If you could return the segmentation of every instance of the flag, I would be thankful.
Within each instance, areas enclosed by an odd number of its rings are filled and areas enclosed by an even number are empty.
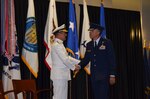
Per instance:
[[[5,43],[4,44],[5,47],[4,48],[5,54],[3,54],[3,60],[2,58],[3,65],[2,80],[3,80],[4,92],[6,91],[13,90],[12,79],[21,79],[20,69],[19,58],[19,50],[17,44],[17,35],[16,30],[15,19],[14,0],[5,0],[4,5],[5,3],[5,16],[4,20],[5,19],[4,23],[6,27],[5,28],[6,34],[3,39],[4,39]],[[8,93],[6,97],[9,99],[15,99],[14,94],[12,93]],[[19,99],[23,99],[22,94],[19,94],[18,97]],[[12,47],[14,48],[11,48]]]
[[[34,9],[34,5],[33,0],[29,0],[28,10],[26,22],[26,29],[24,41],[22,51],[22,55],[21,57],[23,61],[29,69],[34,76],[35,77],[37,78],[38,74],[37,75],[38,71],[38,48],[37,39],[36,26],[35,13]]]
[[[101,3],[100,10],[100,24],[103,28],[104,26],[104,29],[101,34],[102,37],[105,38],[106,38],[106,31],[105,20],[105,16],[103,3]]]
[[[4,56],[3,59],[3,70],[2,74],[3,73],[2,77],[4,89],[4,93],[6,91],[13,90],[13,86],[12,81],[13,79],[17,79],[19,80],[21,79],[20,66],[19,51],[17,43],[16,46],[16,53],[10,62],[10,60],[8,60],[8,58]],[[15,99],[14,96],[14,94],[12,93],[8,93],[6,97],[9,99]],[[23,99],[23,97],[22,93],[20,94],[18,94],[18,99]]]
[[[6,91],[13,90],[12,79],[12,74],[11,76],[12,71],[8,68],[11,67],[11,61],[9,61],[7,57],[5,55],[1,58],[4,58],[2,59],[3,65],[2,78],[3,83],[4,93]],[[7,99],[15,99],[14,94],[12,93],[8,93],[10,94],[7,94],[6,98],[7,96]]]
[[[76,20],[76,16],[74,8],[72,1],[73,0],[69,0],[69,23],[68,34],[67,43],[67,47],[66,49],[69,55],[74,58],[77,59],[79,59],[79,51],[78,38],[77,27]],[[72,85],[72,87],[70,87],[69,92],[69,96],[73,98],[74,96],[75,98],[75,94],[71,94],[72,92],[76,92],[77,91],[76,86],[74,83],[76,82],[75,80],[72,82],[68,84]],[[77,73],[79,72],[76,71],[74,72],[73,73],[73,78],[75,78]]]
[[[80,51],[80,55],[81,59],[84,58],[85,53],[86,49],[86,44],[91,40],[89,36],[89,31],[88,30],[90,26],[89,25],[89,18],[88,14],[87,5],[85,0],[83,0],[83,19],[82,34],[81,38]],[[83,69],[87,72],[86,73],[90,75],[90,64],[89,64]]]
[[[55,0],[50,0],[49,8],[48,13],[47,22],[46,23],[44,35],[44,44],[46,48],[45,61],[44,61],[49,70],[52,68],[52,64],[51,53],[51,41],[50,43],[51,40],[52,32],[56,26],[57,27],[58,27],[57,16],[56,11],[56,7]]]
[[[79,59],[79,55],[78,40],[77,27],[76,23],[76,19],[75,14],[76,16],[74,8],[72,1],[73,0],[70,0],[69,7],[69,28],[68,33],[67,44],[67,48],[66,48],[70,55],[75,58],[78,59]]]
[[[7,0],[5,0],[4,4],[5,2],[5,16],[4,14],[5,18],[4,17],[5,21],[5,24],[4,22],[5,28],[4,28],[5,30],[3,32],[3,37],[5,38],[2,38],[4,46],[2,47],[5,47],[5,56],[10,60],[12,59],[14,54],[15,54],[16,47],[15,43],[16,45],[15,35],[14,30],[15,32],[14,28],[15,30],[14,22],[15,22],[13,18],[14,18],[14,12],[12,7],[13,5],[13,1]]]

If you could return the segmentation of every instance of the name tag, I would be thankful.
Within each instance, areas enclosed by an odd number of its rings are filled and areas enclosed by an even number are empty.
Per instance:
[[[91,52],[91,50],[87,50],[87,52]]]

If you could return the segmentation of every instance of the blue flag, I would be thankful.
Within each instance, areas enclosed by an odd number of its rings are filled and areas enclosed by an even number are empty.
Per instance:
[[[106,33],[105,20],[105,16],[103,3],[101,3],[100,10],[100,25],[105,28],[104,29],[102,32],[101,36],[104,38],[106,38]]]
[[[70,55],[71,53],[71,56],[77,59],[79,58],[79,54],[78,41],[77,29],[76,26],[77,26],[76,23],[76,19],[75,14],[76,16],[74,8],[72,1],[73,0],[70,0],[69,7],[69,24],[68,37],[67,46],[67,50],[69,53]]]

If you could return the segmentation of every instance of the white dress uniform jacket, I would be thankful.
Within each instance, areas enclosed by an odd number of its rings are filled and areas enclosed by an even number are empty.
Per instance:
[[[57,79],[71,80],[70,73],[70,69],[73,70],[75,69],[75,64],[78,64],[80,61],[69,56],[63,44],[63,41],[59,39],[55,38],[54,43],[52,45],[52,52],[51,50],[52,56],[52,63],[51,74],[51,78],[52,80]]]

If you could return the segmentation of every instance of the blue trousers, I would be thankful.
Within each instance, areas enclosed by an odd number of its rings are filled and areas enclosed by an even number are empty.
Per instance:
[[[91,81],[93,94],[94,95],[94,99],[109,99],[109,84],[108,80],[103,80],[95,81],[93,80]]]

